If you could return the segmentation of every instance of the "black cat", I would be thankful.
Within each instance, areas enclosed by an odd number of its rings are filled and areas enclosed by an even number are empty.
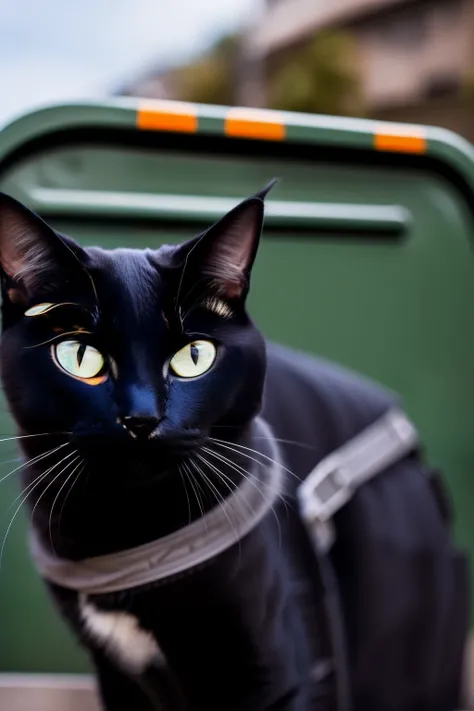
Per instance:
[[[336,368],[276,346],[268,346],[248,315],[245,304],[264,215],[265,191],[242,202],[203,234],[179,246],[150,250],[82,248],[71,239],[57,234],[31,211],[6,195],[0,195],[0,251],[3,328],[0,356],[4,390],[21,436],[21,448],[29,463],[21,477],[33,512],[33,553],[60,610],[88,649],[96,667],[103,704],[108,711],[166,709],[197,711],[304,711],[335,708],[330,668],[320,664],[324,625],[318,617],[317,584],[304,571],[311,568],[313,552],[297,512],[295,487],[320,460],[341,443],[333,428],[336,421],[346,439],[357,433],[352,414],[363,411],[367,425],[387,409],[387,395]],[[308,634],[308,607],[314,604],[314,631]],[[330,418],[325,404],[335,395],[337,403]],[[395,704],[377,708],[396,708],[397,691],[386,691]],[[364,677],[362,700],[371,700]]]

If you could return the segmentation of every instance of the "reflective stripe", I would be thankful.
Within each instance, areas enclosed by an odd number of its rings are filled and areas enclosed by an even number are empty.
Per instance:
[[[401,459],[416,447],[418,440],[417,430],[402,410],[392,409],[362,432],[320,462],[299,487],[297,493],[301,515],[316,545],[324,550],[329,548],[334,538],[334,532],[330,520],[336,511],[346,504],[361,485],[388,467]]]
[[[178,102],[158,101],[154,102],[150,101],[145,101],[139,105],[137,112],[137,127],[141,130],[156,130],[189,133],[196,133],[198,129],[198,115],[196,105]]]
[[[283,115],[276,111],[259,110],[238,107],[229,110],[226,117],[224,127],[224,131],[227,136],[256,139],[280,141],[285,139],[286,135],[286,127],[284,122]]]
[[[428,147],[428,143],[425,132],[423,128],[400,125],[386,125],[380,124],[379,129],[374,134],[374,148],[379,151],[386,152],[396,152],[416,154],[421,155],[427,153]]]

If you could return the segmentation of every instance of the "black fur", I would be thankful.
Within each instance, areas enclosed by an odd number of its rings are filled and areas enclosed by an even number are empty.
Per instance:
[[[0,255],[2,268],[3,334],[0,351],[3,386],[21,435],[41,435],[20,440],[26,458],[38,457],[56,447],[60,449],[25,469],[22,484],[32,488],[28,501],[34,512],[33,522],[44,543],[64,558],[79,559],[133,547],[174,531],[216,505],[216,497],[226,497],[242,476],[236,468],[215,460],[224,476],[200,462],[211,485],[194,470],[195,482],[185,488],[179,464],[212,437],[265,451],[265,442],[252,441],[251,423],[261,409],[266,370],[266,343],[246,312],[245,300],[263,221],[264,191],[240,204],[207,232],[178,247],[164,247],[157,251],[82,249],[69,238],[57,234],[23,206],[4,194],[0,198]],[[286,583],[280,591],[275,582],[288,576],[284,560],[275,569],[271,552],[279,538],[271,523],[192,577],[192,585],[187,579],[122,595],[103,596],[94,603],[101,608],[132,612],[144,628],[153,632],[179,682],[188,709],[223,709],[227,709],[300,708],[302,701],[294,677],[299,677],[298,659],[304,662],[305,650],[285,650],[285,629],[277,629],[262,659],[254,655],[270,590],[275,587],[272,606],[285,608]],[[104,703],[109,711],[150,709],[149,693],[164,696],[163,669],[151,668],[139,679],[132,680],[83,632],[76,593],[50,586],[60,608],[89,649],[98,669]],[[50,348],[63,337],[90,343],[106,356],[108,379],[99,385],[90,385],[67,375],[54,364]],[[217,345],[217,358],[209,373],[187,382],[172,375],[168,365],[171,355],[196,337],[211,340]],[[124,425],[128,418],[150,421],[158,436],[132,438]],[[42,302],[64,303],[43,316],[25,317],[25,310]],[[209,299],[221,299],[232,312],[224,317],[208,308]],[[77,451],[86,467],[77,478],[65,483],[77,463],[72,451]],[[231,453],[232,461],[248,469],[253,465],[248,456]],[[247,594],[256,598],[244,609],[242,602]],[[299,627],[289,614],[284,624]],[[257,594],[250,587],[261,576]],[[36,478],[51,467],[52,471],[42,479]],[[83,329],[77,336],[61,335]]]
[[[58,522],[62,496],[53,510],[52,537],[58,556],[81,558],[134,546],[173,531],[189,522],[188,504],[176,464],[191,450],[204,443],[209,436],[245,439],[248,426],[260,408],[265,370],[265,348],[263,339],[244,310],[249,271],[231,273],[227,281],[208,276],[214,257],[236,236],[235,227],[248,220],[248,262],[252,262],[263,219],[263,202],[259,197],[245,202],[202,236],[175,249],[165,247],[157,252],[120,249],[110,252],[95,248],[82,250],[69,239],[58,236],[42,225],[29,235],[32,241],[45,242],[47,280],[16,280],[3,273],[3,336],[0,353],[4,389],[21,434],[70,432],[64,435],[24,439],[21,447],[29,458],[66,442],[72,443],[45,460],[49,468],[75,447],[87,463],[87,469],[67,498],[59,532]],[[78,326],[92,333],[66,337],[90,343],[111,360],[107,382],[97,386],[85,384],[59,370],[51,358],[51,346],[62,338],[55,330],[74,331]],[[201,336],[217,344],[216,363],[206,375],[188,381],[173,376],[168,367],[169,358],[188,342]],[[50,507],[64,481],[61,477],[54,483],[46,479],[31,498],[32,503],[42,494],[34,519],[48,540]],[[160,429],[155,439],[132,439],[122,424],[128,418],[147,418]],[[202,490],[201,499],[189,496],[192,519],[216,503],[212,491]],[[205,298],[216,295],[232,308],[232,318],[223,318],[204,307]],[[75,304],[62,306],[43,316],[28,318],[23,315],[28,307],[44,302]],[[0,224],[0,253],[15,249],[11,217],[6,228]],[[32,223],[26,210],[5,196],[2,200],[28,230]],[[228,485],[212,476],[221,496],[229,494]],[[25,476],[25,484],[31,483],[39,471],[31,466]],[[237,483],[235,471],[229,468],[230,485]]]

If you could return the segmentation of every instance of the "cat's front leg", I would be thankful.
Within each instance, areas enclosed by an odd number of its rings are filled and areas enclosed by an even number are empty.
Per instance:
[[[102,652],[96,652],[92,654],[98,682],[100,697],[104,711],[161,711],[161,706],[154,705],[136,679],[134,679],[125,673]]]
[[[95,667],[104,711],[170,711],[187,711],[179,685],[167,664],[153,635],[141,626],[138,618],[128,610],[114,609],[104,609],[87,596],[50,584],[49,589],[59,610],[88,652]]]
[[[156,664],[140,674],[135,675],[127,673],[101,651],[93,651],[92,657],[96,672],[101,700],[105,711],[187,711],[187,707],[174,678],[167,667]]]

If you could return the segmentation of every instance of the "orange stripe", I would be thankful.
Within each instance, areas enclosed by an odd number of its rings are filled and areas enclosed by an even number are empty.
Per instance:
[[[141,130],[155,130],[194,133],[198,131],[198,119],[196,107],[191,104],[169,102],[146,103],[137,110],[137,127]]]
[[[395,152],[418,154],[426,154],[428,146],[426,138],[421,132],[417,134],[402,134],[404,133],[395,134],[387,132],[379,132],[374,134],[374,145],[375,149],[380,151]]]
[[[286,128],[282,116],[279,112],[238,108],[229,110],[226,118],[224,130],[226,135],[234,137],[242,137],[246,138],[281,141],[285,139],[286,135]]]

